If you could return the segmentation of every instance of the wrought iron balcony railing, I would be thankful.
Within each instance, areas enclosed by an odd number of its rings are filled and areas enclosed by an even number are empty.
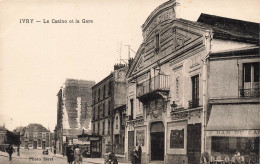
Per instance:
[[[192,99],[194,100],[190,100],[189,103],[189,108],[194,108],[199,107],[199,99]]]
[[[240,89],[240,97],[259,97],[260,95],[260,88],[253,88],[249,89]]]
[[[137,89],[137,96],[139,97],[156,90],[169,90],[170,86],[169,85],[169,75],[158,75],[154,77],[148,80],[147,80],[140,84],[138,84]]]

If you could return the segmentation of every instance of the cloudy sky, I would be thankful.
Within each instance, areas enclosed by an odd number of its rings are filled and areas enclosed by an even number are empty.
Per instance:
[[[65,81],[66,78],[72,78],[99,81],[110,73],[113,69],[113,65],[119,61],[120,55],[118,51],[119,43],[130,45],[132,49],[136,52],[142,41],[142,37],[141,26],[149,15],[154,9],[166,0],[90,0],[80,1],[26,0],[0,0],[0,125],[5,124],[7,128],[11,130],[18,126],[25,126],[31,123],[39,123],[53,131],[56,123],[57,109],[57,99],[56,95],[60,87]],[[180,0],[181,6],[181,17],[189,20],[196,21],[201,13],[205,13],[243,20],[254,22],[260,22],[260,0]],[[56,19],[69,20],[81,19],[93,20],[93,23],[68,23],[64,24],[42,23],[43,19],[48,20]],[[127,47],[122,46],[121,58],[127,59]],[[20,23],[20,19],[34,19],[32,24]],[[134,57],[134,53],[131,53],[131,57]],[[35,21],[41,21],[39,24]]]

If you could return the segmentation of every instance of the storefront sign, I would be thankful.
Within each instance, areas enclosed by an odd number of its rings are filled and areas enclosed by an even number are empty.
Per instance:
[[[155,28],[161,23],[162,23],[168,20],[173,20],[174,16],[175,18],[175,13],[173,9],[171,8],[163,12],[154,18],[148,26],[146,28],[145,26],[144,37],[145,39],[154,29]]]
[[[218,130],[220,131],[207,131],[207,136],[223,136],[238,137],[259,137],[260,135],[260,130],[234,130],[224,131]]]
[[[99,137],[89,137],[89,141],[98,141],[99,139]]]

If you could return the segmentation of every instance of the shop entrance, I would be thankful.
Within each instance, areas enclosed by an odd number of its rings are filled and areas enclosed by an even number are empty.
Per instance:
[[[150,137],[151,139],[151,160],[158,160],[163,161],[164,159],[164,150],[165,152],[164,143],[164,126],[163,122],[159,121],[161,122],[157,122],[151,123]]]

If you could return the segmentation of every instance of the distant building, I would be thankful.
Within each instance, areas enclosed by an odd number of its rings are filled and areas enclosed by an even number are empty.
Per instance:
[[[91,81],[71,79],[67,79],[64,85],[59,91],[57,95],[58,99],[57,106],[57,124],[55,128],[55,135],[54,133],[56,151],[59,153],[63,153],[65,149],[65,145],[70,139],[73,143],[73,140],[77,140],[77,135],[79,135],[83,132],[91,132],[91,110],[92,96],[91,87],[94,86],[95,82]]]
[[[43,126],[41,124],[37,124],[33,123],[23,128],[19,128],[15,130],[16,132],[20,133],[21,146],[22,148],[26,148],[41,149],[50,148],[51,144],[50,136],[51,132]]]
[[[93,105],[92,106],[92,131],[94,135],[102,136],[102,142],[100,141],[93,142],[92,147],[92,153],[96,153],[98,157],[106,155],[104,154],[110,152],[114,152],[117,154],[124,154],[124,127],[123,123],[125,118],[126,90],[126,74],[128,70],[128,66],[121,64],[116,64],[114,67],[114,71],[109,75],[94,86],[92,88]]]

